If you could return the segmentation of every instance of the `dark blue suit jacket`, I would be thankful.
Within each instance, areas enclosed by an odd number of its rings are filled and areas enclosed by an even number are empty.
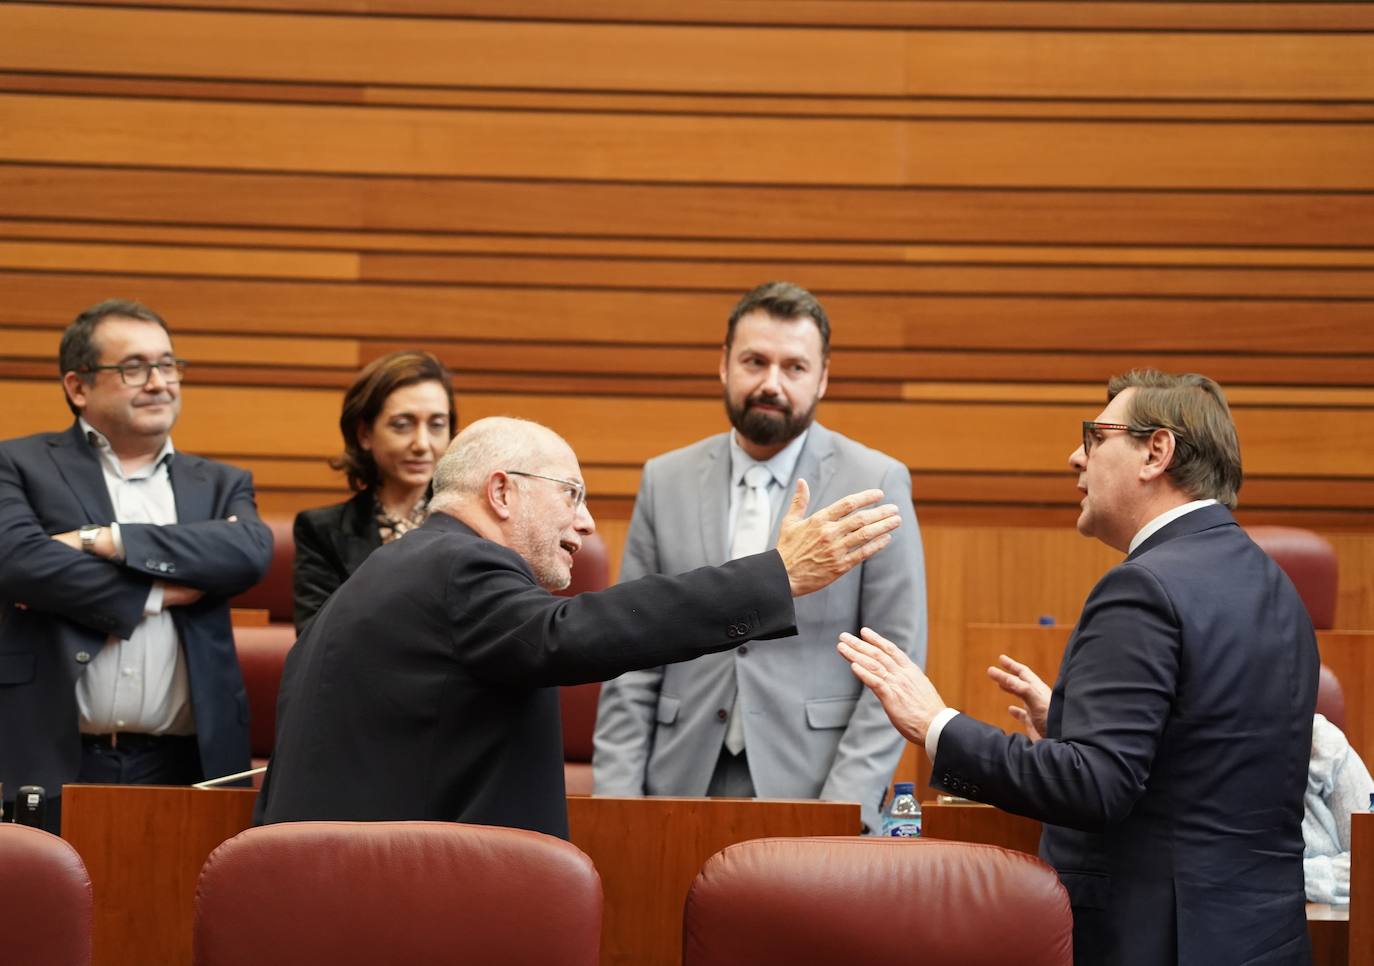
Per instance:
[[[271,558],[272,534],[258,517],[249,473],[189,454],[175,453],[168,468],[179,522],[174,525],[120,524],[126,559],[120,564],[75,551],[49,538],[88,523],[108,525],[115,516],[96,453],[75,423],[67,432],[40,434],[0,443],[0,736],[0,778],[11,800],[21,784],[41,784],[52,797],[77,776],[81,756],[74,683],[110,635],[127,637],[140,621],[150,587],[156,578],[186,584],[206,592],[196,604],[171,609],[185,655],[203,769],[208,778],[249,768],[248,709],[232,635],[228,599],[260,580]]]
[[[936,784],[1045,823],[1040,854],[1058,870],[1075,910],[1075,962],[1137,966],[1308,963],[1301,826],[1319,663],[1315,635],[1302,602],[1287,576],[1248,538],[1223,506],[1192,511],[1158,531],[1094,587],[1066,650],[1049,709],[1047,740],[1033,743],[960,714],[941,733],[933,771]]]

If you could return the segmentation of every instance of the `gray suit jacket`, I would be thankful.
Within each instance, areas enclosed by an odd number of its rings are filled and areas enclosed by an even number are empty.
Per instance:
[[[749,765],[758,796],[858,801],[866,824],[876,828],[879,801],[901,754],[903,742],[871,693],[861,687],[835,649],[838,634],[866,624],[882,631],[922,664],[926,649],[925,585],[920,535],[912,506],[909,470],[897,461],[814,423],[798,460],[795,475],[810,484],[812,512],[857,489],[880,487],[901,510],[903,523],[890,546],[827,588],[795,601],[800,640],[756,642],[686,663],[627,673],[603,686],[595,735],[594,778],[596,794],[704,796],[721,748],[738,676]],[[649,460],[644,469],[620,571],[622,582],[650,573],[677,574],[728,559],[729,436],[727,432]]]

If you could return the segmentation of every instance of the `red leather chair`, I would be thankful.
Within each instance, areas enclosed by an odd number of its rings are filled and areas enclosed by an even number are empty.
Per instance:
[[[272,530],[274,543],[272,560],[264,577],[259,583],[231,600],[231,607],[246,609],[267,610],[271,622],[292,624],[294,620],[293,569],[295,552],[293,532],[294,516],[266,515],[263,520]]]
[[[370,966],[392,963],[457,963],[497,966],[597,966],[602,912],[602,885],[591,860],[568,841],[524,830],[438,822],[316,823],[277,824],[250,829],[225,842],[210,855],[201,871],[195,900],[194,959],[196,966]]]
[[[5,885],[0,903],[0,943],[6,963],[52,966],[87,966],[91,962],[92,888],[87,870],[74,848],[61,838],[28,826],[0,824],[0,881]]]
[[[1316,712],[1322,715],[1334,725],[1344,731],[1345,723],[1345,702],[1343,689],[1334,672],[1327,666],[1323,664],[1320,668],[1318,692],[1316,706]]]
[[[1329,542],[1314,532],[1301,528],[1278,526],[1253,526],[1245,529],[1253,541],[1274,559],[1294,583],[1316,629],[1322,630],[1334,628],[1338,589],[1338,559],[1334,549]]]
[[[274,744],[277,698],[286,655],[295,641],[294,627],[290,624],[271,624],[264,626],[235,626],[234,639],[247,693],[250,716],[250,745],[253,768],[264,766],[270,758]],[[262,775],[254,777],[254,787],[260,787]]]
[[[760,839],[730,846],[707,860],[686,897],[683,966],[794,966],[798,963],[918,963],[924,966],[1069,966],[1072,962],[1072,918],[1068,897],[1055,872],[1036,857],[994,846],[925,839],[903,841],[857,838]]]
[[[592,790],[592,767],[593,739],[600,687],[599,682],[561,688],[560,694],[565,761],[565,783],[568,794],[590,794]],[[585,591],[601,590],[609,586],[609,559],[604,541],[595,533],[585,539],[574,561],[571,585],[560,594],[570,596]]]

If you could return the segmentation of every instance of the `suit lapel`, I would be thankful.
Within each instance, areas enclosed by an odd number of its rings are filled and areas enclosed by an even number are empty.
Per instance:
[[[76,496],[89,523],[107,524],[114,520],[114,511],[96,451],[81,433],[79,425],[74,423],[70,431],[49,437],[50,453],[59,473]]]
[[[808,516],[829,503],[827,485],[834,471],[834,446],[831,432],[816,422],[809,429],[806,441],[795,465],[793,475],[786,488],[781,509],[773,523],[769,546],[776,546],[781,520],[789,509],[798,479],[806,479],[810,492],[810,502],[807,509]]]
[[[372,552],[381,545],[380,533],[373,519],[373,501],[369,493],[360,493],[350,500],[345,509],[341,527],[331,534],[335,549],[347,573],[353,573]]]
[[[702,538],[702,559],[707,563],[716,563],[727,559],[726,532],[728,516],[730,480],[729,432],[719,437],[718,445],[710,447],[702,464],[697,482],[701,499],[689,499],[683,502],[698,514],[696,527]]]
[[[1125,559],[1133,560],[1153,548],[1174,538],[1224,525],[1235,525],[1235,520],[1230,511],[1223,505],[1217,504],[1191,511],[1174,520],[1154,533]]]
[[[168,467],[169,477],[173,490],[178,522],[197,522],[211,519],[213,511],[214,487],[207,485],[209,481],[204,462],[195,457],[175,452]]]

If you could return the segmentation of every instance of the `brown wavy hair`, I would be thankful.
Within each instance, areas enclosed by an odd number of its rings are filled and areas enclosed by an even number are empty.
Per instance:
[[[1175,455],[1166,471],[1179,488],[1193,499],[1214,499],[1231,509],[1235,508],[1243,477],[1238,437],[1224,392],[1214,380],[1196,373],[1174,374],[1151,369],[1137,369],[1110,379],[1108,387],[1108,401],[1129,387],[1136,390],[1127,409],[1126,422],[1139,426],[1157,426],[1170,430],[1175,436]]]
[[[355,491],[377,488],[381,481],[374,457],[359,443],[359,431],[364,426],[370,426],[381,412],[387,398],[396,390],[410,385],[433,381],[442,384],[449,401],[450,430],[456,433],[457,423],[452,376],[436,356],[423,350],[401,350],[379,357],[363,368],[345,393],[339,424],[344,446],[344,454],[329,461],[332,468],[345,471],[350,488]]]

